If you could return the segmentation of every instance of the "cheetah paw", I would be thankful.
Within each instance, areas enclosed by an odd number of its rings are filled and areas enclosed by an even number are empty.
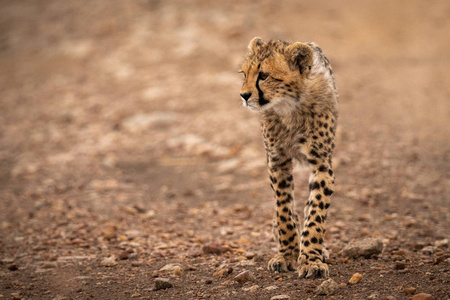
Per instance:
[[[284,255],[280,253],[276,255],[269,261],[268,266],[269,271],[275,272],[275,271],[279,272],[283,272],[294,271],[297,265],[296,259],[294,257],[284,256]]]
[[[304,264],[298,269],[300,279],[301,278],[313,278],[328,277],[329,275],[329,270],[327,264],[320,261],[316,261],[314,262],[310,262],[308,265]]]

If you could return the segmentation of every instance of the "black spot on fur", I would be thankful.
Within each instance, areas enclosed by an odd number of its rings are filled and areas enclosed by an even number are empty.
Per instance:
[[[318,168],[319,173],[320,172],[327,172],[328,168],[326,166],[322,165]]]
[[[317,163],[318,162],[314,159],[307,159],[307,161],[311,164],[316,165]]]
[[[317,238],[315,237],[314,236],[311,240],[311,242],[315,244],[316,243],[318,242]]]
[[[287,221],[286,217],[285,217],[281,215],[280,217],[279,215],[280,220],[285,223],[286,221],[287,223]]]
[[[306,230],[302,232],[302,236],[307,237],[309,235],[309,231]]]
[[[321,223],[322,221],[321,217],[319,215],[317,216],[316,216],[315,220],[317,223]]]
[[[324,189],[324,194],[327,196],[331,196],[333,193],[333,191],[327,188]]]
[[[320,195],[322,194],[318,194],[315,196],[317,200],[320,200],[322,196]]]
[[[316,182],[311,183],[309,187],[311,191],[317,189],[321,188],[320,187],[319,183],[315,181]]]
[[[311,150],[310,153],[311,155],[317,158],[320,158],[320,156],[315,150]]]
[[[278,187],[283,189],[289,187],[290,187],[290,183],[289,185],[285,180],[282,180],[278,185]]]

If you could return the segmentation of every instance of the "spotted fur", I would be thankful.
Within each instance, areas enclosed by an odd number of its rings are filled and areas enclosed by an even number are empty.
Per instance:
[[[320,277],[329,275],[328,268],[324,261],[323,246],[326,219],[334,184],[334,173],[332,169],[332,158],[338,113],[338,96],[330,63],[318,46],[313,43],[290,43],[278,41],[263,42],[260,38],[254,38],[249,45],[249,51],[242,66],[244,77],[241,95],[244,106],[259,112],[261,116],[261,124],[267,158],[269,177],[276,202],[276,214],[274,220],[274,232],[278,245],[278,252],[268,265],[269,270],[283,272],[297,268],[300,277]],[[310,194],[304,209],[304,225],[302,231],[298,226],[298,217],[295,212],[293,195],[294,187],[292,171],[295,159],[310,166],[311,172],[309,187]]]

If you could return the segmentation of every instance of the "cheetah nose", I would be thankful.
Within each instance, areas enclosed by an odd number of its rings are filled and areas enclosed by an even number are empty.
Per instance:
[[[251,93],[241,93],[240,95],[242,99],[244,99],[245,101],[249,101],[247,100],[251,97]]]

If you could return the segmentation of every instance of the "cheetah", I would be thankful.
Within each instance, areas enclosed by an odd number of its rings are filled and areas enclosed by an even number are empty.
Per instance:
[[[248,52],[240,71],[243,75],[243,84],[240,94],[244,106],[259,113],[267,161],[269,177],[276,203],[276,213],[274,219],[274,233],[278,246],[278,253],[268,262],[268,270],[282,272],[297,270],[300,278],[329,277],[329,270],[324,258],[324,249],[323,244],[326,219],[334,184],[334,173],[332,169],[332,153],[335,147],[334,143],[338,116],[338,93],[336,88],[332,69],[328,60],[317,45],[313,43],[270,41],[266,43],[259,38],[253,38],[248,47]],[[293,195],[294,185],[292,172],[295,159],[310,168],[309,190],[310,194],[304,209],[304,225],[301,231],[298,222],[298,216],[295,212]]]

